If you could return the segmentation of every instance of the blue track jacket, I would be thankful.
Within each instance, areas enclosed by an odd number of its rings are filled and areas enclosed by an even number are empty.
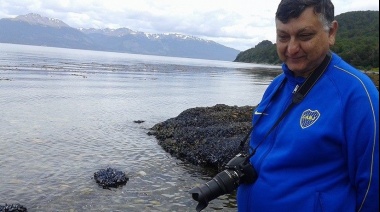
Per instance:
[[[263,212],[283,212],[287,211],[296,212],[322,211],[324,212],[379,211],[379,92],[369,77],[351,66],[333,52],[332,59],[326,71],[301,103],[295,106],[261,144],[251,159],[251,163],[255,168],[258,174],[258,178],[255,183],[249,185],[243,184],[239,186],[237,194],[238,208],[240,212],[248,211]],[[259,120],[252,133],[250,143],[251,148],[256,148],[267,132],[282,114],[291,101],[294,88],[306,80],[300,77],[295,78],[287,66],[283,64],[283,73],[274,79],[265,92],[261,102],[253,113],[253,123]],[[283,86],[279,88],[283,81]]]

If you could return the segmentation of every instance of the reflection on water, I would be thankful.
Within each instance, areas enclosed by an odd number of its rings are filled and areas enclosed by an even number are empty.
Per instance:
[[[212,106],[216,104],[239,105],[256,105],[267,85],[278,73],[277,68],[251,64],[138,55],[4,44],[0,45],[0,204],[22,203],[30,211],[194,211],[197,203],[193,201],[187,191],[210,180],[215,173],[179,161],[161,149],[154,137],[147,135],[148,129],[157,123],[176,116],[186,108],[202,106]],[[130,179],[126,185],[120,188],[108,190],[98,186],[93,179],[93,172],[109,166],[124,171]],[[234,195],[225,195],[211,202],[206,211],[227,210],[236,211],[236,203]],[[137,120],[144,120],[141,124],[134,123]]]

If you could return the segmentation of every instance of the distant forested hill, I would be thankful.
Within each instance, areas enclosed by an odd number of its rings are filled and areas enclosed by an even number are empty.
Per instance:
[[[336,16],[339,26],[335,45],[331,49],[341,56],[345,60],[358,68],[366,70],[379,67],[379,11],[354,11],[341,14]],[[240,62],[272,64],[279,64],[281,63],[278,58],[275,45],[266,39],[253,48],[249,49],[238,54],[234,62]]]

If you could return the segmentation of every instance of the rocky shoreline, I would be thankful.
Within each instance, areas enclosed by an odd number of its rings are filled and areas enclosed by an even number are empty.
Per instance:
[[[150,135],[154,135],[158,140],[159,145],[166,151],[172,155],[184,161],[197,165],[222,170],[224,165],[238,153],[240,143],[248,133],[251,126],[251,120],[254,107],[250,106],[230,106],[222,104],[218,104],[211,107],[199,107],[188,109],[184,111],[176,117],[157,124],[152,127],[148,133]],[[243,148],[244,152],[248,150],[248,143]]]

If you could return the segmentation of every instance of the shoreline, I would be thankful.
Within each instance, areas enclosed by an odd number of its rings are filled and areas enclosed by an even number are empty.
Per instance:
[[[157,124],[152,127],[147,135],[152,135],[156,137],[160,146],[167,152],[178,159],[183,160],[192,164],[201,166],[205,168],[210,168],[222,170],[225,164],[238,153],[240,144],[250,130],[253,106],[230,106],[222,104],[218,104],[210,107],[201,107],[191,108],[184,111],[176,117]],[[248,153],[248,141],[242,150]]]

